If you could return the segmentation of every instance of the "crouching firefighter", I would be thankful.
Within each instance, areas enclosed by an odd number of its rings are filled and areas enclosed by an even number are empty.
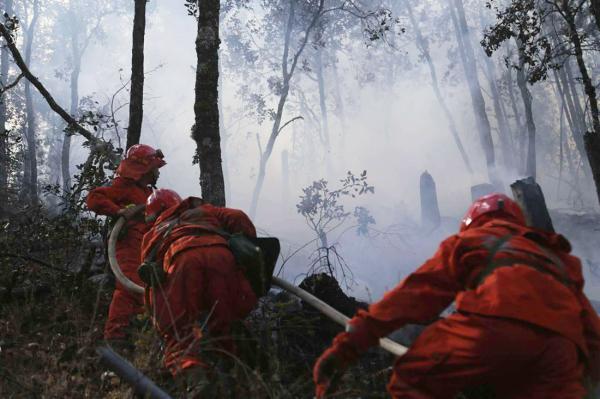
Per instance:
[[[137,274],[143,236],[150,227],[144,222],[142,210],[159,176],[159,169],[166,164],[162,152],[144,144],[137,144],[130,147],[116,172],[117,176],[112,181],[109,186],[96,188],[90,191],[87,197],[87,207],[98,214],[113,217],[124,217],[127,221],[126,227],[119,236],[116,247],[116,256],[124,274],[130,279],[139,284],[140,280]],[[107,319],[104,330],[104,339],[116,346],[127,347],[132,344],[128,341],[128,327],[132,318],[143,311],[143,296],[128,291],[121,283],[117,282],[112,298]]]
[[[487,385],[499,398],[560,399],[580,399],[585,396],[584,377],[597,381],[599,376],[600,319],[583,292],[582,268],[579,259],[570,254],[570,244],[563,236],[527,227],[523,213],[517,204],[505,195],[491,194],[475,201],[462,222],[459,233],[443,241],[436,254],[366,311],[360,310],[350,322],[347,332],[340,333],[315,364],[313,372],[318,397],[324,397],[342,371],[381,338],[408,323],[426,324],[435,318],[455,300],[456,312],[428,326],[404,356],[397,359],[387,388],[392,397],[408,399],[452,398],[466,387]]]
[[[154,221],[154,225],[144,237],[142,249],[142,264],[138,272],[148,287],[146,298],[152,313],[155,326],[165,342],[164,363],[174,376],[189,375],[192,369],[209,376],[214,365],[212,359],[215,353],[217,358],[236,353],[236,346],[231,335],[232,328],[249,314],[257,304],[257,295],[244,273],[245,261],[241,260],[235,250],[235,237],[256,237],[256,231],[252,222],[242,211],[210,205],[199,198],[190,197],[182,201],[175,191],[161,189],[155,191],[148,199],[146,207],[146,219]],[[250,245],[250,251],[258,251],[256,246]]]

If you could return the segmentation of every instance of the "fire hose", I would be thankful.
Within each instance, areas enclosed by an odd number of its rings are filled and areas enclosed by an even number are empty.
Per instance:
[[[346,327],[349,318],[308,292],[280,278],[273,276],[272,283],[281,288],[298,297],[322,313],[333,321],[345,327]],[[108,254],[110,266],[116,278],[127,290],[140,295],[144,294],[145,289],[129,279],[122,271],[119,265],[116,255],[116,244],[121,230],[126,223],[126,219],[121,217],[115,224],[110,234],[108,242]],[[407,352],[407,348],[387,338],[381,338],[378,346],[396,356],[402,356]]]
[[[132,386],[135,394],[146,399],[172,399],[171,397],[129,362],[107,347],[98,347],[96,351],[100,357],[101,361],[107,365],[112,370],[122,379]]]

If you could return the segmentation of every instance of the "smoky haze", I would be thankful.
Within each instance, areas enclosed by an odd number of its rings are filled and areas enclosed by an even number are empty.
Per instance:
[[[457,231],[458,223],[471,201],[471,185],[487,182],[488,178],[464,73],[458,64],[452,28],[447,20],[435,29],[446,30],[446,40],[438,30],[430,46],[445,100],[456,121],[457,128],[474,170],[472,174],[466,168],[448,127],[448,123],[432,89],[429,71],[414,43],[414,33],[405,17],[399,23],[407,29],[391,42],[359,40],[332,55],[326,44],[324,73],[330,149],[324,147],[322,128],[312,115],[319,116],[318,85],[314,78],[313,45],[308,45],[302,58],[303,68],[296,71],[283,120],[303,116],[282,130],[268,164],[265,182],[254,220],[260,232],[280,237],[285,258],[304,247],[287,260],[282,274],[291,281],[306,272],[314,260],[315,236],[295,207],[303,187],[323,177],[333,185],[349,171],[358,174],[364,170],[376,193],[343,200],[349,210],[360,205],[368,208],[377,222],[366,237],[357,235],[352,217],[329,233],[329,243],[335,245],[354,277],[348,289],[362,299],[377,299],[433,253],[440,240]],[[195,145],[189,134],[194,120],[195,47],[196,23],[180,2],[153,1],[148,4],[145,51],[144,117],[141,142],[162,148],[168,163],[161,171],[159,187],[172,188],[184,196],[201,196],[198,165],[192,165]],[[255,74],[247,65],[244,73],[227,61],[240,57],[224,38],[231,33],[245,35],[243,23],[238,32],[228,32],[226,23],[222,29],[222,57],[221,109],[227,140],[223,153],[228,187],[228,206],[248,211],[258,171],[259,153],[256,134],[264,148],[271,128],[271,120],[258,121],[240,89],[247,85],[249,95],[252,90],[264,90],[267,108],[275,108],[277,97],[268,93],[264,63],[256,66]],[[83,58],[79,87],[80,96],[88,96],[108,107],[115,92],[127,82],[130,72],[132,15],[126,13],[106,19],[102,40],[92,41]],[[547,86],[533,86],[532,90],[534,111],[540,137],[538,144],[538,179],[545,192],[550,208],[581,212],[597,209],[591,177],[580,174],[581,195],[575,202],[569,182],[559,185],[555,150],[548,150],[555,144],[560,118],[556,101]],[[435,178],[442,221],[440,228],[430,232],[420,226],[419,177],[426,170]],[[589,265],[600,259],[599,254],[578,233],[574,251],[584,257],[588,295],[600,300],[600,282],[591,275]],[[48,79],[48,85],[57,92],[62,103],[67,104],[68,92],[51,75],[70,56],[58,49],[54,53],[55,64],[47,65],[33,60],[31,69]],[[472,28],[472,40],[480,67],[479,74],[496,145],[499,138],[478,42],[483,34],[477,22]],[[83,161],[87,154],[79,139],[74,139],[72,168]],[[500,166],[499,171],[506,186],[519,177],[519,173]],[[124,142],[128,106],[124,106],[116,112]],[[281,153],[289,152],[289,192],[286,188]],[[425,35],[433,31],[436,18],[420,18]],[[268,57],[275,62],[282,49],[277,42],[268,50]],[[114,99],[118,106],[128,103],[128,91],[123,89]],[[490,19],[494,15],[481,4],[471,17],[483,13]],[[255,13],[248,13],[242,23],[262,16],[258,6]],[[499,76],[505,70],[500,57],[494,57]],[[344,110],[343,121],[335,90],[341,95]],[[566,235],[578,228],[563,222]],[[435,8],[441,13],[445,6],[440,1]],[[502,159],[497,145],[496,158]],[[332,60],[337,61],[334,75]]]

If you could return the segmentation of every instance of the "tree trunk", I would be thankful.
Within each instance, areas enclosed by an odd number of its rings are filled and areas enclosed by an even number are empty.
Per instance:
[[[80,51],[78,32],[74,27],[71,31],[71,55],[73,64],[70,79],[70,113],[73,118],[78,119],[79,93],[78,86],[78,82],[81,69],[81,61],[82,55]],[[71,134],[65,132],[63,140],[61,159],[61,164],[63,187],[64,193],[70,193],[71,187],[70,160]]]
[[[304,33],[304,36],[290,63],[289,56],[292,30],[294,25],[295,8],[297,0],[290,0],[290,8],[285,31],[284,43],[284,47],[281,66],[282,70],[282,88],[270,136],[264,151],[261,150],[257,180],[253,193],[250,208],[250,216],[253,217],[256,213],[259,198],[264,182],[267,164],[273,150],[275,142],[281,130],[281,124],[284,108],[290,89],[290,82],[295,70],[300,57],[305,47],[311,32],[318,21],[323,11],[324,5],[324,0],[319,0],[318,7],[314,14],[311,22]]]
[[[219,79],[218,52],[220,43],[219,32],[220,0],[215,0],[198,1],[198,22],[196,44],[197,63],[196,74],[194,111],[195,115],[195,123],[192,129],[192,136],[197,145],[196,156],[200,166],[200,184],[203,198],[208,202],[217,206],[225,206],[226,203],[219,130],[218,83]]]
[[[554,70],[555,84],[563,106],[565,115],[573,141],[581,160],[585,160],[587,156],[583,139],[583,133],[585,129],[581,130],[580,121],[577,120],[576,113],[570,91],[568,87],[568,83],[565,74],[564,69],[561,68],[559,71]],[[591,176],[591,171],[589,167],[589,163],[584,162],[580,163],[583,165],[583,171],[586,176]],[[577,177],[574,174],[573,177]]]
[[[6,100],[7,102],[7,93],[5,92],[0,97],[0,218],[4,216],[8,205],[8,176],[10,172],[9,157],[8,130],[6,129],[7,113]],[[0,83],[4,88],[8,82],[9,64],[8,49],[3,45],[0,49]],[[12,15],[12,0],[5,0],[5,11],[8,15]]]
[[[591,2],[590,9],[594,17],[597,28],[600,30],[600,0],[591,0]]]
[[[523,123],[522,125],[519,109],[517,105],[516,97],[514,93],[514,82],[512,76],[512,68],[507,68],[507,76],[506,80],[507,82],[508,92],[511,104],[512,111],[515,119],[515,130],[519,135],[523,128]],[[507,48],[507,52],[506,57],[510,58],[509,42],[506,46]]]
[[[345,141],[348,130],[347,124],[347,120],[345,110],[345,106],[343,98],[341,92],[339,74],[338,76],[337,62],[332,63],[332,70],[334,86],[333,85],[334,90],[333,93],[336,104],[336,109],[337,115],[340,121],[341,127],[341,139],[340,143],[341,153],[343,154],[345,146]]]
[[[453,0],[454,7],[450,6],[451,15],[455,29],[459,50],[468,85],[476,120],[477,129],[479,133],[481,145],[485,156],[488,174],[491,183],[498,187],[502,186],[497,174],[495,162],[495,157],[490,125],[485,108],[485,102],[482,94],[477,72],[473,47],[470,41],[470,36],[467,24],[462,0]]]
[[[508,171],[514,170],[514,148],[512,144],[512,135],[508,123],[502,97],[498,85],[496,78],[496,70],[494,62],[492,58],[487,56],[481,48],[478,52],[483,60],[485,67],[485,74],[489,83],[491,98],[493,102],[495,116],[498,128],[498,133],[504,168]],[[487,26],[481,7],[479,10],[480,25],[482,32]]]
[[[567,0],[563,0],[562,4],[565,20],[569,28],[569,34],[575,53],[576,58],[584,88],[585,93],[588,99],[591,113],[593,130],[585,133],[584,140],[585,145],[596,188],[598,199],[600,202],[600,121],[598,105],[595,87],[588,72],[583,56],[582,44],[577,29],[572,11]]]
[[[524,170],[526,175],[536,179],[536,130],[535,124],[533,119],[532,106],[532,97],[527,85],[527,80],[525,74],[525,65],[523,48],[521,44],[517,42],[517,45],[519,57],[519,67],[517,71],[517,81],[523,101],[527,128],[527,154],[525,160],[525,166]]]
[[[218,96],[219,120],[219,130],[222,159],[222,163],[225,198],[231,201],[231,197],[230,166],[230,162],[228,152],[229,137],[230,133],[226,130],[224,120],[222,98],[222,96]],[[219,93],[223,93],[222,86],[222,80],[221,67],[219,64]]]
[[[579,92],[577,85],[577,81],[573,75],[571,67],[571,63],[568,58],[564,64],[564,75],[566,79],[565,82],[568,90],[572,99],[574,111],[578,122],[581,137],[587,131],[586,118],[584,110],[581,104],[580,98],[582,97]]]
[[[410,0],[406,0],[405,3],[409,18],[413,27],[418,47],[428,66],[430,74],[432,87],[437,100],[444,113],[448,123],[450,131],[467,170],[471,173],[473,172],[469,159],[464,148],[453,116],[449,109],[441,92],[437,76],[437,72],[429,51],[429,47],[427,41],[423,36],[420,28],[414,16]]]
[[[135,9],[133,25],[132,52],[132,62],[131,85],[129,111],[129,125],[127,131],[127,140],[126,149],[140,142],[141,131],[143,116],[143,99],[144,77],[144,48],[145,26],[146,0],[135,0]]]
[[[503,103],[501,94],[496,81],[496,71],[495,66],[491,58],[483,54],[483,57],[487,73],[491,96],[493,101],[494,110],[498,127],[498,135],[503,158],[503,164],[506,169],[510,170],[514,168],[514,149],[511,143],[511,132],[509,128]]]
[[[321,117],[321,123],[325,147],[327,152],[330,152],[330,137],[329,132],[328,113],[326,105],[326,98],[324,76],[324,69],[323,65],[322,56],[323,49],[320,47],[315,51],[316,71],[319,94],[319,102]]]
[[[560,119],[559,123],[560,143],[560,156],[559,177],[557,189],[557,192],[560,193],[560,187],[562,182],[563,168],[563,153],[566,160],[567,164],[570,175],[574,182],[573,186],[578,188],[578,178],[577,169],[574,164],[573,157],[569,144],[568,136],[565,133],[564,120],[566,116],[568,123],[568,113],[563,99],[560,104]]]
[[[264,182],[266,171],[267,162],[272,153],[276,138],[278,136],[282,118],[284,106],[289,92],[289,80],[285,80],[281,95],[279,101],[270,137],[264,152],[260,156],[259,169],[256,184],[253,193],[250,209],[250,216],[254,217],[256,213],[259,198]]]
[[[26,140],[27,144],[25,168],[25,191],[27,200],[32,204],[37,204],[38,200],[37,175],[37,150],[35,128],[35,111],[33,106],[33,102],[31,90],[31,84],[27,79],[24,86],[26,109]],[[39,12],[39,0],[34,0],[32,18],[27,30],[27,38],[25,46],[25,62],[29,65],[31,62],[31,56],[35,31]]]
[[[322,56],[323,50],[320,46],[315,50],[316,72],[318,85],[321,127],[321,130],[323,135],[325,151],[325,161],[327,168],[327,173],[331,175],[332,173],[332,169],[331,148],[329,127],[328,114],[326,103],[326,99],[324,71]]]

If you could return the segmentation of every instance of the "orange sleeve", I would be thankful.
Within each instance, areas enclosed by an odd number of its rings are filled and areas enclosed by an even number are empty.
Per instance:
[[[97,187],[89,192],[86,201],[87,207],[92,211],[98,214],[102,215],[111,216],[115,216],[121,208],[115,202],[113,198],[114,194],[114,189],[111,187]]]
[[[256,237],[256,230],[254,225],[248,216],[243,211],[235,209],[222,207],[214,207],[213,209],[218,220],[226,231],[233,234],[238,233],[242,233],[250,237]]]
[[[443,242],[434,256],[426,262],[391,291],[385,294],[382,300],[371,305],[367,311],[361,310],[356,315],[349,323],[349,332],[339,334],[334,341],[334,346],[350,360],[355,358],[372,346],[377,345],[378,339],[385,336],[408,323],[423,324],[431,322],[446,308],[451,304],[459,291],[463,289],[456,272],[456,252],[458,237],[452,236]]]

